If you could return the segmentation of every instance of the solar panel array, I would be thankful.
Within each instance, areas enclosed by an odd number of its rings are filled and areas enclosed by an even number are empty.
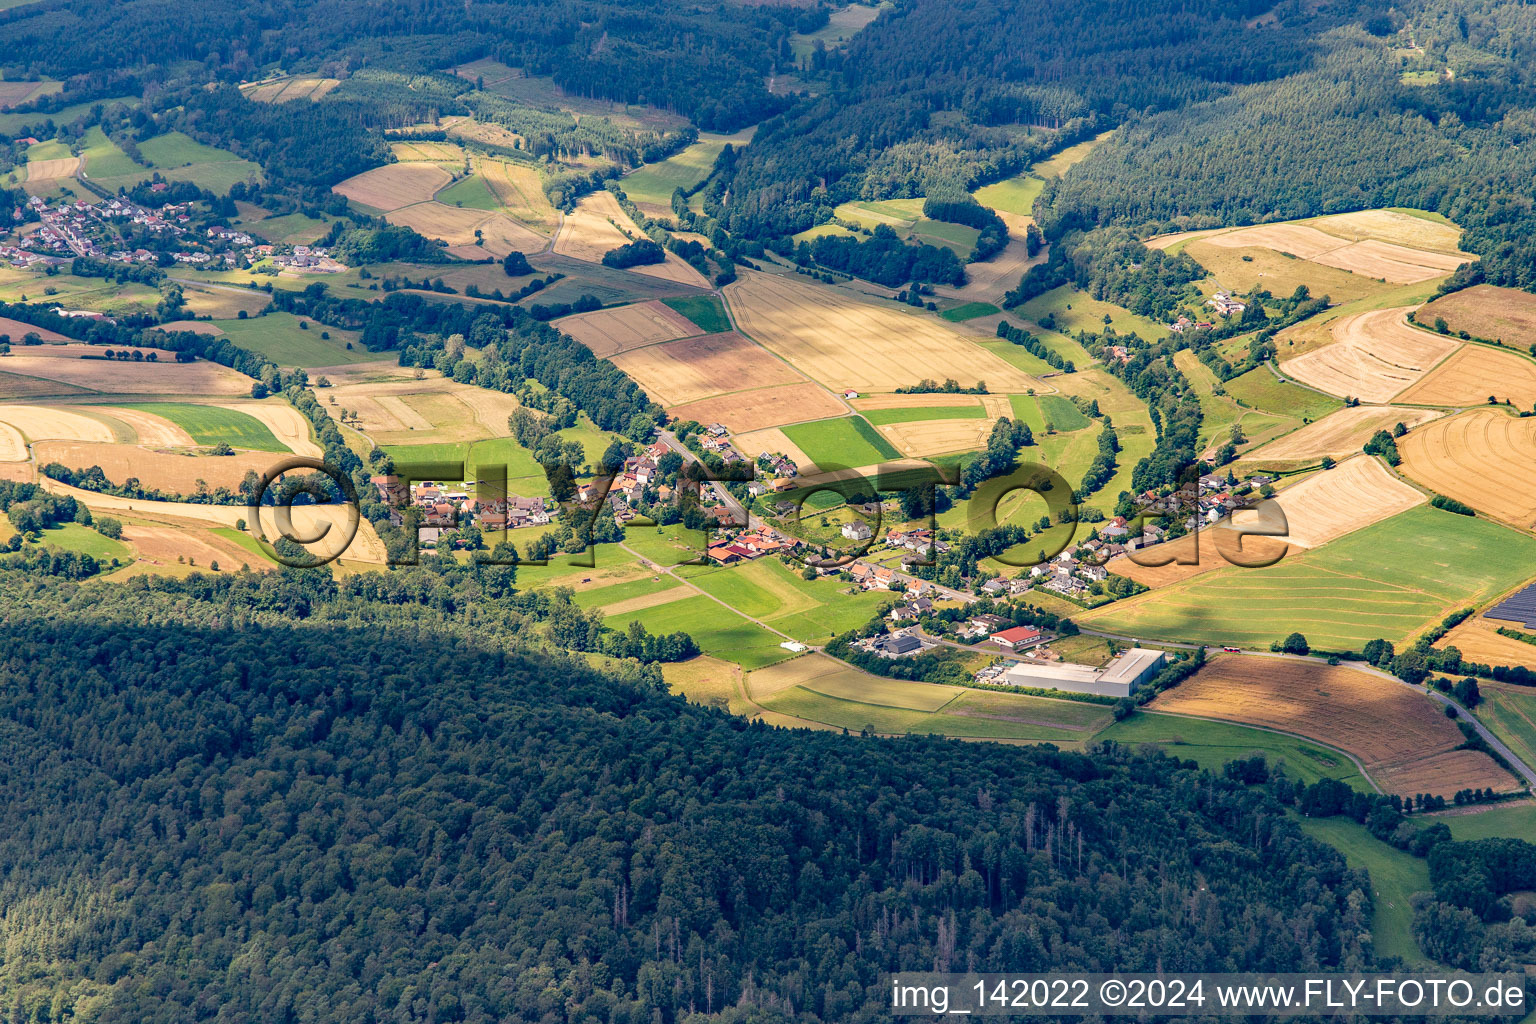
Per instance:
[[[1521,621],[1528,627],[1536,628],[1536,584],[1532,584],[1518,592],[1485,613],[1487,618]]]

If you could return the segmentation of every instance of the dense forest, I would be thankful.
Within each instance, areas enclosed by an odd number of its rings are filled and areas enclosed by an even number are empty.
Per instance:
[[[612,661],[600,672],[546,645],[567,631],[540,597],[507,591],[509,569],[435,565],[338,581],[305,570],[89,586],[11,576],[0,589],[0,700],[4,958],[0,991],[21,1020],[59,1019],[88,1010],[101,1022],[183,1020],[678,1021],[697,1011],[740,1020],[884,1021],[882,972],[894,969],[1283,969],[1371,967],[1369,887],[1334,851],[1304,837],[1268,791],[1195,771],[1193,765],[1108,747],[1093,756],[934,739],[878,740],[770,728],[664,696],[653,669]]]

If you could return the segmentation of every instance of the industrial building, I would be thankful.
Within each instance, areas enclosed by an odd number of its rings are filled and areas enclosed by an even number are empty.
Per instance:
[[[1019,662],[1012,665],[1002,674],[1001,681],[1007,685],[1044,689],[1053,689],[1118,697],[1130,696],[1137,688],[1157,674],[1166,662],[1165,652],[1135,647],[1124,652],[1102,668],[1067,663]]]

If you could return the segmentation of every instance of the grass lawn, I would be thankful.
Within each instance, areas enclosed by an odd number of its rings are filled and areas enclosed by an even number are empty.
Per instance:
[[[491,211],[500,209],[500,203],[481,176],[475,174],[464,178],[442,190],[436,196],[437,201],[451,206]]]
[[[1485,683],[1481,691],[1483,700],[1475,712],[1476,717],[1510,747],[1512,751],[1528,764],[1536,763],[1536,691]]]
[[[702,531],[689,530],[680,524],[664,527],[631,527],[626,529],[624,544],[643,558],[657,565],[670,567],[703,556],[707,550],[708,534]]]
[[[960,322],[1001,312],[999,308],[991,303],[983,302],[970,302],[939,313],[941,318],[951,322]]]
[[[696,325],[702,333],[719,333],[731,331],[731,324],[721,299],[714,295],[665,298],[660,301],[686,318]]]
[[[107,138],[99,126],[92,126],[83,138],[84,147],[81,154],[84,159],[86,173],[90,178],[122,176],[140,174],[147,178],[150,172],[133,161],[117,145]]]
[[[1536,802],[1527,801],[1494,806],[1474,813],[1438,815],[1425,819],[1415,819],[1421,822],[1444,823],[1449,827],[1455,840],[1462,841],[1504,837],[1529,839],[1536,834]]]
[[[999,211],[1008,212],[1023,216],[1032,216],[1035,201],[1044,187],[1044,180],[1029,173],[982,187],[971,194],[983,205]]]
[[[978,405],[972,406],[950,406],[874,409],[864,411],[863,415],[870,422],[876,425],[946,419],[980,419],[985,417],[985,410]]]
[[[1167,332],[1166,325],[1135,314],[1121,307],[1098,300],[1070,285],[1064,285],[1036,297],[1023,305],[1015,313],[1037,325],[1047,314],[1055,317],[1055,332],[1074,335],[1077,331],[1102,332],[1105,326],[1103,318],[1107,315],[1117,333],[1135,333],[1148,340],[1163,337]],[[1085,359],[1073,358],[1077,365],[1084,365]]]
[[[200,445],[215,445],[222,442],[234,447],[260,451],[286,453],[290,450],[277,440],[266,425],[248,414],[214,406],[161,402],[156,403],[125,404],[125,408],[131,408],[160,416],[180,426]]]
[[[792,653],[780,647],[781,637],[724,608],[710,597],[700,595],[652,607],[608,617],[606,625],[618,630],[625,630],[631,621],[640,621],[652,634],[663,634],[682,631],[691,635],[704,653],[740,665],[746,669],[760,668],[791,657]]]
[[[996,692],[905,682],[840,671],[756,699],[761,705],[775,712],[856,732],[867,729],[882,734],[937,734],[955,738],[1050,742],[1069,747],[1084,743],[1109,712],[1102,706]]]
[[[862,417],[856,415],[793,425],[782,428],[786,436],[819,466],[836,465],[858,467],[900,458],[897,450]]]
[[[1368,870],[1374,899],[1374,910],[1371,929],[1378,953],[1400,957],[1409,965],[1422,966],[1431,963],[1419,948],[1412,929],[1413,913],[1411,898],[1414,893],[1430,890],[1427,862],[1377,840],[1361,825],[1347,818],[1337,817],[1326,819],[1303,819],[1298,823],[1308,835],[1331,846],[1343,854],[1350,867]]]
[[[1361,792],[1373,792],[1372,788],[1348,757],[1342,753],[1314,743],[1273,732],[1237,725],[1147,712],[1143,711],[1124,721],[1112,724],[1094,738],[1132,745],[1153,744],[1171,756],[1194,761],[1206,770],[1219,771],[1228,762],[1261,752],[1271,765],[1283,764],[1289,777],[1309,785],[1328,777],[1345,782]]]
[[[727,143],[732,143],[739,147],[750,139],[750,131],[731,136],[702,133],[698,141],[667,159],[641,167],[620,179],[620,186],[632,202],[670,207],[672,194],[678,187],[687,190],[702,182],[709,174],[719,154]]]
[[[1420,506],[1262,570],[1226,567],[1083,616],[1082,623],[1156,639],[1193,640],[1254,647],[1282,638],[1293,630],[1303,633],[1318,650],[1358,650],[1372,638],[1381,637],[1399,644],[1454,609],[1480,603],[1524,580],[1536,555],[1536,539],[1493,523]]]
[[[380,355],[361,347],[359,333],[326,326],[309,318],[302,318],[290,313],[275,311],[245,319],[229,319],[213,321],[229,338],[233,344],[265,356],[286,367],[318,367],[379,360]],[[301,321],[309,325],[307,329],[299,328]],[[323,333],[329,335],[329,339],[320,337]]]
[[[850,586],[832,577],[806,581],[793,569],[772,558],[766,558],[729,567],[691,567],[680,571],[692,584],[717,597],[744,614],[761,621],[803,642],[818,643],[864,624],[883,602],[893,599],[891,592],[843,593]]]
[[[102,535],[93,528],[74,523],[69,523],[58,527],[45,530],[42,534],[42,544],[93,557],[101,561],[109,562],[114,558],[125,563],[134,560],[128,546],[122,542]]]
[[[323,237],[329,229],[326,223],[297,212],[285,215],[270,217],[243,226],[247,231],[274,244],[309,244]]]

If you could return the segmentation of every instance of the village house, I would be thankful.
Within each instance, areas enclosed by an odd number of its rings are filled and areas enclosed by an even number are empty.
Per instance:
[[[840,531],[842,536],[848,539],[861,542],[872,538],[873,532],[867,523],[862,520],[854,520],[843,525]]]

